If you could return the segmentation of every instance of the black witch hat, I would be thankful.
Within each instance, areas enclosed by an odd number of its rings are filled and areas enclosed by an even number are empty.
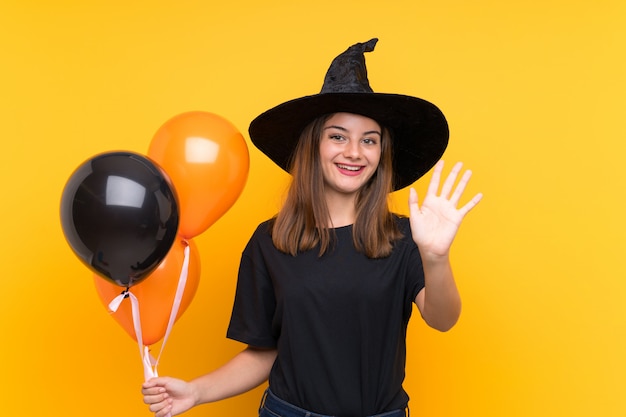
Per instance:
[[[369,84],[365,62],[364,53],[373,51],[378,39],[374,38],[367,42],[355,44],[334,59],[325,77],[323,86],[319,94],[307,96],[285,102],[261,114],[250,123],[249,132],[253,144],[281,168],[288,171],[292,154],[301,133],[307,125],[319,116],[339,112],[355,113],[371,118],[391,131],[393,142],[393,162],[394,178],[393,189],[397,190],[410,185],[432,168],[442,155],[447,147],[449,132],[446,120],[442,112],[433,104],[420,98],[396,94],[374,93]]]

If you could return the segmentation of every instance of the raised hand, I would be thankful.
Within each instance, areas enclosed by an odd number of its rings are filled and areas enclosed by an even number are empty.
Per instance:
[[[453,187],[462,168],[462,163],[455,164],[439,191],[441,176],[444,165],[443,161],[439,161],[436,165],[425,197],[420,206],[416,191],[411,187],[409,200],[410,220],[412,236],[422,254],[437,257],[447,257],[451,246],[463,219],[468,212],[477,205],[482,198],[482,193],[476,194],[471,200],[461,207],[457,207],[469,180],[471,176],[471,170],[465,171],[456,186]]]

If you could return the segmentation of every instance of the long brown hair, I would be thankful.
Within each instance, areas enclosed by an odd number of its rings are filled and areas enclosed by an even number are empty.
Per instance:
[[[317,118],[304,129],[292,156],[291,167],[292,180],[284,205],[275,218],[272,227],[272,239],[276,248],[283,252],[294,256],[300,251],[310,250],[319,244],[319,255],[321,256],[332,248],[334,233],[329,229],[330,217],[324,196],[324,179],[320,162],[319,148],[324,124],[333,114]],[[359,192],[356,199],[356,218],[353,227],[353,238],[356,249],[371,258],[380,258],[388,256],[393,248],[393,242],[402,236],[388,207],[388,200],[392,187],[393,174],[392,159],[393,153],[391,135],[388,129],[383,126],[380,161],[376,171],[367,183]]]

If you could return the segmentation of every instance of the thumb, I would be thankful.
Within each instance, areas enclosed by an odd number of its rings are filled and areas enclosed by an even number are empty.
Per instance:
[[[418,197],[416,190],[414,188],[410,188],[409,193],[409,197],[408,201],[409,207],[411,210],[415,209],[419,210]]]
[[[164,386],[169,381],[169,377],[153,377],[143,383],[143,387],[148,388],[158,386]]]

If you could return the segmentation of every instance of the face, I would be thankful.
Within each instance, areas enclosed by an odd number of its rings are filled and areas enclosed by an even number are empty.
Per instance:
[[[382,131],[380,125],[374,120],[364,116],[348,113],[336,113],[325,122],[320,143],[320,157],[324,179],[328,190],[344,194],[355,194],[368,182],[377,169],[380,160]]]

